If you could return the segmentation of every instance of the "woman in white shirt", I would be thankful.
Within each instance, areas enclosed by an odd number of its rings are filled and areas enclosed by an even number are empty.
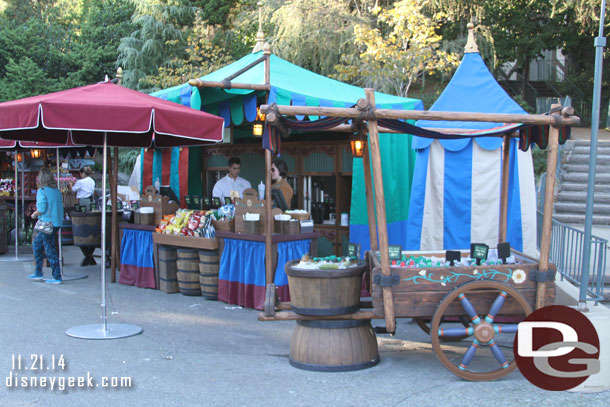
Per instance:
[[[87,198],[91,198],[93,195],[95,187],[95,182],[90,176],[93,171],[88,165],[80,169],[80,179],[72,186],[72,190],[76,193],[76,199]]]

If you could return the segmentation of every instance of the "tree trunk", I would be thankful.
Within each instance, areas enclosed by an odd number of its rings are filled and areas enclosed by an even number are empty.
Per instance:
[[[534,104],[531,106],[535,106],[535,94],[532,98],[528,97],[528,86],[530,66],[530,61],[529,57],[524,57],[523,63],[521,83],[521,95],[524,100],[531,104],[531,99],[534,99]]]

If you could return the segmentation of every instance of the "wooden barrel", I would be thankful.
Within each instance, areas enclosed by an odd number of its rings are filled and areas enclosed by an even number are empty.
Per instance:
[[[209,300],[217,300],[218,298],[219,261],[218,250],[203,250],[199,250],[199,278],[201,293],[202,296]]]
[[[350,314],[358,311],[359,307],[360,291],[362,276],[366,268],[366,264],[362,262],[356,266],[344,269],[332,270],[308,270],[293,268],[300,260],[286,262],[285,271],[288,278],[292,310],[297,314],[320,316]]]
[[[179,292],[177,276],[177,253],[175,247],[169,246],[159,245],[158,252],[159,260],[158,258],[159,270],[159,289],[166,293],[175,293]]]
[[[187,249],[177,248],[177,278],[179,290],[181,294],[189,296],[201,296],[201,291],[199,281],[199,259],[197,251],[194,249]]]
[[[62,245],[70,245],[74,244],[72,228],[72,224],[71,220],[64,220],[62,225],[61,228],[61,241]]]
[[[374,366],[379,362],[379,357],[377,341],[369,320],[298,320],[292,336],[290,346],[290,356],[289,361],[292,366],[302,369],[315,371],[338,372],[358,370]]]
[[[101,212],[71,212],[70,214],[72,225],[72,232],[74,244],[75,246],[86,247],[101,247]],[[106,228],[105,232],[106,236],[106,243],[109,244],[111,240],[111,232],[112,212],[106,211]],[[122,212],[118,215],[121,216]]]

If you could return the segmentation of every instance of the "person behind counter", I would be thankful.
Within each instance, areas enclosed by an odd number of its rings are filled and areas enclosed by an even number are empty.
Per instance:
[[[89,166],[81,167],[80,174],[80,179],[72,186],[72,190],[76,193],[76,199],[88,198],[92,198],[94,192],[95,186],[95,182],[90,176],[93,171]]]
[[[287,208],[285,209],[291,209],[291,205],[293,194],[293,190],[289,183],[287,182],[286,178],[288,170],[286,164],[283,160],[279,159],[274,159],[271,166],[272,190],[280,190],[284,198]]]
[[[33,242],[33,248],[35,260],[35,273],[28,276],[29,280],[43,280],[42,264],[43,260],[43,249],[49,262],[52,272],[52,278],[45,281],[49,284],[62,284],[62,278],[56,246],[57,231],[62,224],[64,211],[63,209],[62,196],[59,190],[55,187],[56,183],[54,176],[49,168],[43,167],[40,171],[37,179],[39,188],[38,189],[36,199],[36,206],[37,210],[32,214],[32,218],[38,219],[43,222],[51,222],[53,226],[53,230],[50,234],[40,231]]]
[[[220,198],[220,202],[224,203],[225,197],[234,198],[236,197],[243,198],[243,192],[245,189],[252,188],[250,182],[240,177],[239,176],[241,165],[240,159],[236,157],[230,157],[228,161],[228,167],[229,173],[224,177],[217,181],[213,188],[212,196]]]

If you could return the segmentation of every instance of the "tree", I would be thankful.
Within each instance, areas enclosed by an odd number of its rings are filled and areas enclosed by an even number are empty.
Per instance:
[[[116,0],[84,0],[79,26],[79,33],[69,57],[74,61],[78,61],[77,71],[69,73],[69,86],[74,87],[94,83],[103,79],[105,74],[113,78],[116,67],[116,61],[119,54],[117,49],[122,38],[132,32],[135,28],[129,19],[135,10],[134,4],[128,1]]]
[[[353,54],[358,51],[352,40],[353,34],[353,24],[358,23],[364,23],[364,19],[358,18],[350,7],[351,1],[343,0],[294,0],[285,3],[272,13],[271,21],[273,29],[272,36],[273,40],[272,44],[274,53],[306,69],[325,75],[335,74],[335,66],[340,63],[342,54]]]
[[[440,50],[442,37],[435,33],[440,29],[439,22],[443,15],[439,14],[428,17],[422,14],[422,1],[403,0],[395,3],[391,9],[374,8],[373,13],[377,18],[377,24],[373,27],[358,23],[354,29],[354,41],[361,51],[359,55],[347,54],[343,55],[341,64],[336,66],[339,79],[350,81],[360,85],[373,88],[406,97],[413,82],[427,73],[442,72],[453,69],[458,63],[458,55]]]
[[[17,63],[11,58],[6,66],[6,72],[4,76],[0,81],[0,102],[12,100],[51,92],[59,90],[59,81],[50,77],[33,61],[29,57],[25,56]]]
[[[140,80],[146,76],[155,73],[160,66],[169,67],[176,58],[185,59],[186,35],[185,31],[193,23],[195,15],[189,0],[134,0],[136,5],[136,11],[131,19],[137,28],[130,36],[122,38],[118,49],[120,53],[116,63],[124,68],[124,76],[123,80],[125,86],[142,90]]]
[[[193,6],[200,9],[200,17],[202,21],[210,25],[214,25],[229,26],[229,18],[232,8],[237,2],[237,0],[193,0]]]
[[[4,11],[8,14],[0,14],[0,75],[5,83],[0,93],[0,99],[9,100],[14,95],[19,97],[32,94],[31,89],[43,91],[58,90],[65,77],[75,69],[75,65],[68,55],[74,37],[71,23],[55,9],[51,8],[43,15],[33,13],[29,18],[19,19],[14,16],[21,15],[18,3],[9,2],[9,7]],[[26,84],[31,84],[31,77],[41,73],[46,83],[38,84],[30,88]],[[8,86],[9,80],[15,81],[14,86]],[[13,70],[8,72],[9,67]]]
[[[429,0],[428,7],[434,11],[440,11],[446,14],[448,21],[461,21],[473,19],[478,25],[479,31],[493,44],[496,58],[496,72],[500,73],[498,67],[504,63],[516,61],[513,70],[519,73],[521,79],[520,90],[522,97],[526,96],[530,62],[540,55],[543,50],[561,48],[565,43],[566,38],[574,35],[574,28],[569,24],[570,20],[565,13],[554,7],[555,0]]]
[[[186,59],[174,59],[169,67],[159,67],[158,71],[153,75],[149,75],[141,80],[142,86],[154,90],[162,89],[178,85],[184,83],[192,78],[198,78],[234,61],[223,49],[213,45],[209,37],[208,25],[199,17],[187,39],[187,46],[185,50],[187,56]]]

